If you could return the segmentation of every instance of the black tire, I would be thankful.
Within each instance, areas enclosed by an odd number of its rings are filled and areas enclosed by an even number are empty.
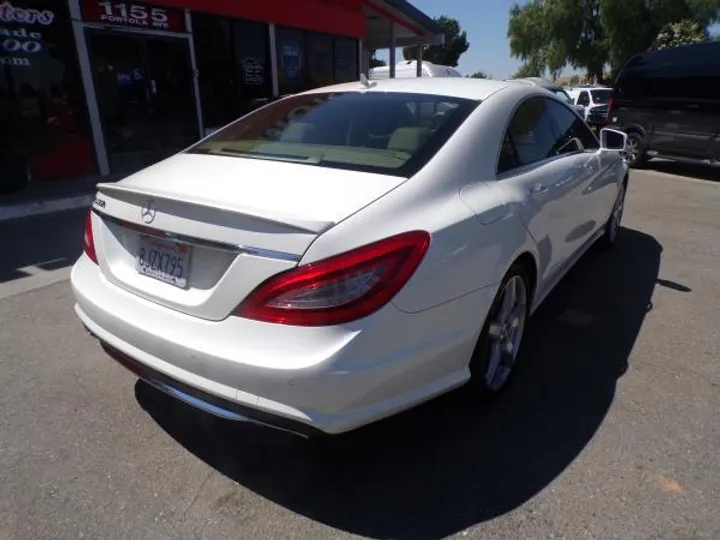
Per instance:
[[[625,199],[627,194],[627,178],[622,184],[610,216],[604,227],[604,233],[599,242],[600,246],[604,249],[611,249],[616,243],[621,227],[624,210]]]
[[[491,399],[502,393],[512,379],[512,375],[516,364],[517,352],[513,359],[509,374],[500,385],[488,383],[487,379],[489,363],[491,355],[492,339],[490,335],[490,326],[498,315],[502,306],[503,294],[508,283],[515,277],[521,278],[525,288],[526,297],[522,332],[523,334],[528,320],[530,305],[532,297],[532,288],[527,269],[521,263],[515,263],[506,274],[499,287],[492,305],[488,313],[474,350],[470,363],[471,379],[466,388],[475,397],[486,399]],[[518,350],[522,339],[522,333],[518,345]]]
[[[625,153],[625,161],[630,168],[642,168],[647,162],[647,158],[645,150],[645,144],[644,137],[638,132],[632,131],[627,133],[628,141],[628,148],[632,148],[633,151]]]

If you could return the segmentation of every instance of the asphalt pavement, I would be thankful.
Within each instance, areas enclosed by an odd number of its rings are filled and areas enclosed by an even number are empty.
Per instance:
[[[219,420],[175,402],[142,383],[108,359],[75,319],[68,280],[68,266],[80,253],[84,211],[70,211],[0,224],[0,540],[129,539],[296,539],[323,540],[360,537],[434,540],[447,537],[487,539],[720,540],[720,184],[672,176],[676,168],[632,172],[624,228],[613,251],[590,250],[531,321],[514,383],[495,404],[475,404],[459,392],[324,445],[261,428]]]

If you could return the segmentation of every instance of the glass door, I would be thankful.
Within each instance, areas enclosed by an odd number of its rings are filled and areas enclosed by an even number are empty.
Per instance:
[[[159,151],[164,157],[188,146],[198,139],[199,133],[197,122],[196,105],[193,83],[193,77],[187,40],[167,38],[144,38],[146,54],[151,113],[155,139],[159,147]]]
[[[111,172],[132,172],[158,161],[187,146],[198,138],[198,131],[190,57],[187,40],[134,34],[88,31],[88,42],[97,99],[103,126]]]

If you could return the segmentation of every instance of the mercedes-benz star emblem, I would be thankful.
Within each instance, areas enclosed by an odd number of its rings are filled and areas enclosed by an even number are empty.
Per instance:
[[[141,217],[144,223],[149,224],[153,222],[157,214],[157,210],[153,201],[149,200],[142,204],[141,211]]]

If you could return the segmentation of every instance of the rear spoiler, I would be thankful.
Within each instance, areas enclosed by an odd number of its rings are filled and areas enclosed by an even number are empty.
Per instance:
[[[121,196],[126,195],[147,197],[215,209],[222,212],[245,216],[293,228],[301,232],[307,232],[317,234],[321,234],[337,224],[332,221],[319,221],[302,219],[297,216],[270,214],[265,211],[222,202],[187,197],[180,194],[166,192],[159,190],[126,186],[110,183],[100,183],[96,185],[100,193],[112,196],[117,195]]]

